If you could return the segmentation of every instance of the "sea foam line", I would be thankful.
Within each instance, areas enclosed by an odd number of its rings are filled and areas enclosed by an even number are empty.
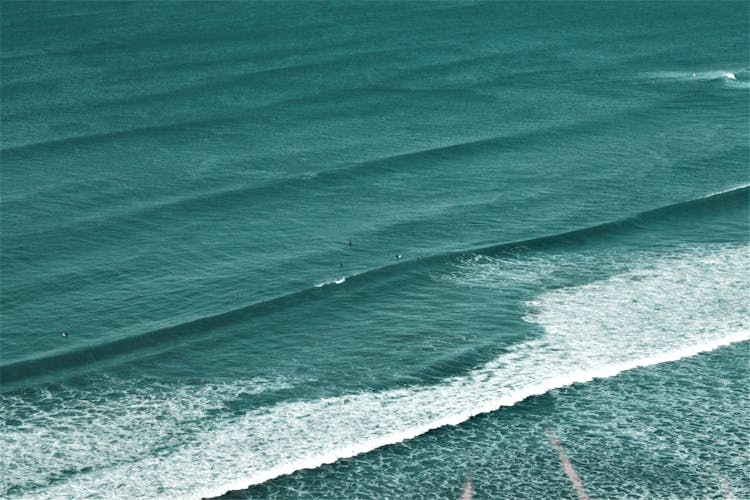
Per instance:
[[[482,369],[467,378],[452,380],[448,385],[412,390],[387,391],[380,394],[368,393],[319,401],[320,415],[324,420],[357,405],[363,405],[362,413],[395,409],[413,408],[418,413],[439,401],[443,415],[403,430],[368,439],[353,441],[330,449],[318,450],[301,458],[276,465],[243,477],[226,478],[218,483],[211,484],[217,477],[226,476],[228,470],[239,476],[246,470],[242,453],[248,451],[248,439],[260,434],[245,432],[260,429],[251,422],[260,415],[249,414],[237,422],[229,422],[202,435],[190,445],[163,460],[156,457],[146,458],[133,464],[119,464],[112,470],[75,477],[64,483],[34,491],[34,496],[40,498],[58,498],[62,495],[83,496],[94,494],[106,487],[116,497],[146,498],[201,498],[219,496],[229,491],[242,489],[302,470],[311,469],[412,439],[438,428],[458,425],[475,416],[512,406],[525,399],[578,383],[585,383],[596,379],[612,377],[629,370],[682,359],[738,342],[750,340],[750,330],[745,330],[705,343],[598,369],[557,375],[542,383],[529,385],[522,389],[477,405],[481,397],[493,393],[499,387],[490,383],[487,391],[470,390],[483,384]],[[286,428],[297,419],[293,418],[274,427]],[[317,438],[302,440],[303,448],[309,447]],[[200,468],[208,462],[213,462],[208,470]],[[128,481],[128,477],[139,477],[137,482]],[[165,489],[158,493],[158,484]],[[281,404],[281,414],[287,413]],[[283,449],[292,453],[299,450]]]
[[[303,470],[315,469],[342,459],[354,457],[382,447],[396,444],[410,440],[437,429],[448,426],[456,426],[474,417],[499,410],[504,407],[510,407],[529,398],[543,395],[550,391],[567,387],[581,383],[587,383],[597,379],[611,378],[629,370],[676,361],[708,352],[736,343],[750,340],[750,330],[736,333],[716,341],[634,361],[568,376],[560,376],[554,383],[531,386],[525,390],[476,407],[472,410],[443,417],[422,425],[375,439],[368,440],[308,459],[297,461],[252,475],[248,478],[230,482],[214,487],[203,489],[195,498],[220,496],[230,491],[243,489]]]

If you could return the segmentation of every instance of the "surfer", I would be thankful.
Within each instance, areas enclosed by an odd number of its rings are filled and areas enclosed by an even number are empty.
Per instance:
[[[350,239],[348,242],[348,246],[351,247],[352,245],[352,243]]]
[[[61,336],[64,337],[68,337],[68,333],[66,332],[62,332]]]

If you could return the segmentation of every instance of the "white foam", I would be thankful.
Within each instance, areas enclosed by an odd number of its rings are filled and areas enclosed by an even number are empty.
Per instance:
[[[291,387],[285,379],[268,380],[262,379],[219,381],[197,385],[172,385],[143,380],[127,381],[104,377],[96,381],[98,391],[94,392],[65,388],[41,391],[33,396],[0,396],[0,450],[0,497],[6,497],[13,486],[23,487],[24,496],[52,497],[45,489],[52,482],[67,484],[84,495],[98,496],[97,492],[85,492],[76,487],[75,477],[65,480],[65,474],[110,467],[148,457],[156,450],[182,445],[185,435],[211,424],[214,413],[223,409],[227,401]]]
[[[732,72],[724,70],[710,70],[706,71],[693,72],[679,71],[668,71],[652,72],[644,74],[648,78],[656,79],[677,80],[719,80],[723,78],[732,79],[736,79],[736,75]]]
[[[489,412],[552,389],[612,376],[633,368],[673,361],[733,343],[750,340],[748,302],[750,261],[746,247],[723,247],[681,250],[665,256],[653,253],[628,254],[627,262],[613,265],[622,271],[609,278],[574,287],[551,290],[528,302],[527,321],[540,326],[544,333],[538,338],[517,345],[497,358],[463,376],[450,378],[435,386],[422,386],[305,401],[292,401],[238,415],[204,420],[205,404],[199,403],[198,417],[167,424],[168,430],[176,434],[161,451],[152,449],[119,456],[110,448],[103,451],[86,442],[86,432],[76,436],[82,451],[70,444],[62,452],[91,458],[93,469],[62,481],[41,483],[32,495],[43,498],[78,497],[107,493],[117,497],[192,498],[217,495],[306,468],[312,468],[417,436],[437,427],[456,425],[477,414]],[[506,287],[505,275],[497,275],[500,259],[479,259],[468,263],[450,280],[462,286]],[[47,436],[41,423],[13,436],[17,449],[32,444],[36,453],[47,453],[63,435]],[[524,269],[526,282],[544,281],[544,274],[575,268],[562,264],[567,258],[557,257],[558,264],[541,270],[542,278],[535,277],[533,266]],[[134,446],[143,429],[154,432],[151,424],[136,423],[132,429],[118,428]],[[101,401],[111,411],[123,411],[132,417],[133,407]],[[89,439],[106,439],[92,426]],[[524,261],[520,258],[506,262],[509,267]],[[158,411],[157,420],[174,418]],[[231,391],[217,398],[232,398]],[[218,402],[210,397],[208,407]]]
[[[339,285],[345,282],[347,277],[343,276],[340,278],[329,281],[319,283],[315,285],[316,288],[320,288],[329,285]]]
[[[750,80],[747,79],[747,71],[736,72],[723,70],[709,70],[711,71],[691,72],[680,72],[668,71],[645,73],[640,76],[652,80],[661,80],[679,82],[721,82],[725,88],[734,90],[741,89],[746,89],[750,87]]]
[[[731,188],[726,189],[721,191],[713,192],[700,198],[701,199],[711,198],[711,197],[728,193],[742,189],[750,188],[750,184],[745,183],[747,184],[741,184]]]

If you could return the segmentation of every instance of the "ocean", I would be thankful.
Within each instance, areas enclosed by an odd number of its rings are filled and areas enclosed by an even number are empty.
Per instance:
[[[750,8],[747,2],[3,2],[0,29],[0,498],[305,498],[312,499],[459,498],[465,485],[475,498],[750,498]],[[562,449],[584,488],[576,491],[561,463]]]

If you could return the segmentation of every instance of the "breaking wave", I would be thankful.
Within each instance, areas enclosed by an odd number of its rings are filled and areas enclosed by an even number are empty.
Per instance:
[[[612,376],[629,369],[673,361],[750,339],[750,307],[744,299],[750,291],[750,259],[745,246],[716,245],[681,249],[669,253],[641,252],[627,257],[619,273],[578,286],[550,289],[525,302],[527,322],[540,328],[539,336],[513,346],[493,360],[461,376],[447,378],[437,385],[408,387],[312,400],[287,401],[238,413],[227,412],[243,387],[241,382],[220,389],[180,388],[166,392],[148,388],[124,391],[121,399],[81,393],[79,406],[68,406],[54,398],[21,403],[14,395],[3,399],[7,419],[3,435],[5,449],[17,450],[22,458],[13,468],[6,464],[5,494],[32,494],[39,498],[78,497],[109,491],[121,496],[179,498],[212,496],[362,453],[411,438],[440,427],[459,424],[476,415],[491,412],[556,388]],[[465,262],[444,279],[456,286],[503,288],[509,275],[521,275],[530,280],[542,280],[550,268],[489,257]],[[119,447],[115,454],[108,443],[135,441],[143,436],[145,445]],[[96,434],[73,428],[84,420],[98,426]],[[115,419],[89,418],[92,411]],[[201,412],[214,412],[211,420],[201,420]],[[195,409],[186,420],[182,408]]]

